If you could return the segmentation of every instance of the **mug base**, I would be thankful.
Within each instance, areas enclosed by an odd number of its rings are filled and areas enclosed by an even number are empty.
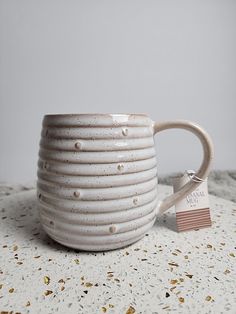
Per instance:
[[[94,252],[112,251],[113,250],[124,248],[133,244],[137,242],[143,238],[145,234],[129,240],[120,242],[121,243],[115,243],[100,245],[96,245],[78,244],[74,243],[72,244],[68,242],[62,241],[54,236],[50,235],[49,233],[45,231],[49,237],[55,241],[56,242],[66,247],[67,247],[81,251]]]

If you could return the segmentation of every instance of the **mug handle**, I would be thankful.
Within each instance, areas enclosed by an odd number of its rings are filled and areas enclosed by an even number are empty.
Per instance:
[[[164,130],[171,129],[184,129],[189,131],[196,135],[199,138],[203,148],[203,160],[201,165],[199,169],[196,173],[196,177],[204,179],[208,176],[213,157],[213,145],[212,141],[207,132],[203,130],[200,126],[192,122],[188,121],[169,121],[165,122],[153,122],[153,129],[154,135]],[[180,190],[171,195],[167,197],[159,203],[157,210],[158,216],[171,207],[177,202],[184,198],[184,197],[188,195],[199,186],[202,182],[198,182],[191,180],[183,186]]]

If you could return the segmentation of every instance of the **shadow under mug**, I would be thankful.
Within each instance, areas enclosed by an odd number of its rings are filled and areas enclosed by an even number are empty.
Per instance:
[[[39,211],[42,225],[49,236],[58,242],[66,246],[78,249],[92,251],[103,251],[124,247],[141,239],[154,224],[156,217],[197,188],[200,182],[190,181],[177,192],[160,201],[158,197],[157,186],[157,165],[154,141],[154,135],[161,131],[172,128],[184,129],[193,133],[200,139],[204,152],[202,164],[196,173],[197,177],[204,179],[208,176],[213,154],[213,146],[208,134],[197,124],[187,121],[154,122],[145,114],[68,114],[63,115],[46,115],[43,120],[38,165],[38,180],[37,184]]]

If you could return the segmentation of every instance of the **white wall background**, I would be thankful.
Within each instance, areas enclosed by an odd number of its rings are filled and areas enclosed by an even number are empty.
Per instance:
[[[35,179],[38,147],[42,116],[46,113],[112,112],[146,112],[154,119],[160,120],[179,119],[188,119],[196,121],[208,130],[215,142],[215,156],[214,169],[235,169],[236,149],[236,1],[222,0],[171,1],[165,0],[118,0],[114,1],[84,0],[0,0],[0,181],[25,182]],[[164,173],[198,167],[202,156],[199,141],[183,131],[167,131],[157,137],[157,146],[160,173]]]

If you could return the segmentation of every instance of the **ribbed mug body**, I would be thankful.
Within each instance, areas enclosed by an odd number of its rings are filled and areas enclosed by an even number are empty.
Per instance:
[[[40,217],[43,227],[49,236],[61,244],[81,250],[100,251],[114,249],[126,246],[142,238],[155,222],[157,202],[157,164],[154,144],[152,120],[145,115],[77,114],[79,115],[48,115],[44,117],[40,145],[38,168],[38,198]]]

